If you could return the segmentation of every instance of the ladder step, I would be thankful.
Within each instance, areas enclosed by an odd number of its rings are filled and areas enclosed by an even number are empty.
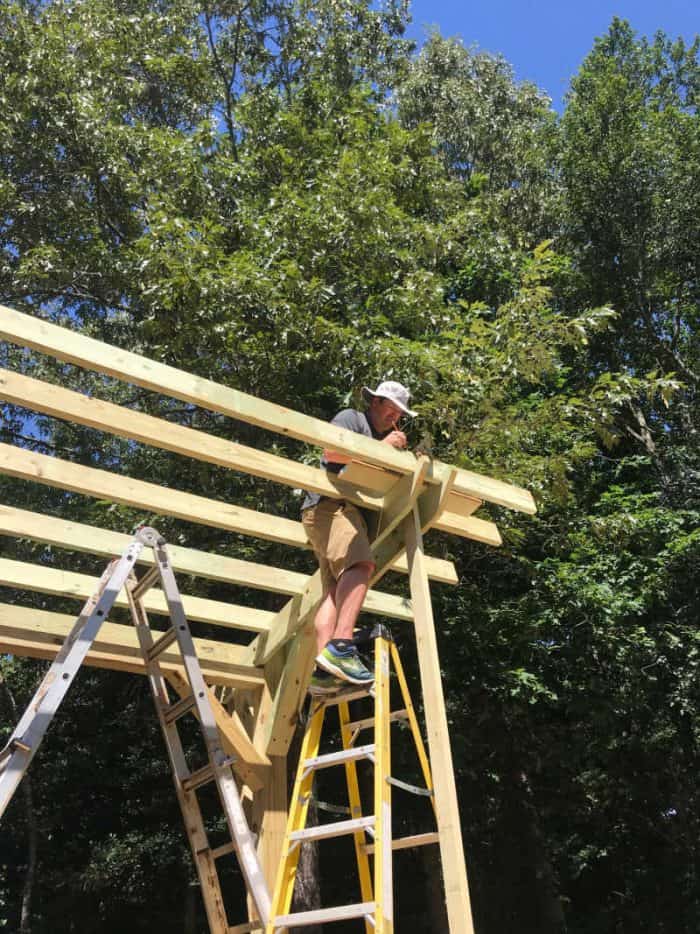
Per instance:
[[[140,600],[149,589],[159,580],[160,576],[158,566],[156,565],[149,570],[137,583],[132,590],[132,596],[134,600]]]
[[[189,695],[163,709],[163,716],[166,724],[171,724],[186,714],[196,706],[196,700],[194,695]]]
[[[317,700],[321,705],[325,707],[338,705],[344,703],[364,698],[368,696],[374,696],[374,684],[369,688],[363,688],[342,690],[337,694],[314,699],[314,706]]]
[[[21,751],[25,753],[31,753],[31,747],[19,739],[15,738],[10,740],[6,746],[0,751],[0,763],[7,759],[16,751]]]
[[[374,816],[361,818],[325,824],[303,830],[295,831],[289,835],[290,841],[305,841],[332,838],[355,833],[359,831],[370,830],[376,825]]]
[[[210,782],[214,779],[214,771],[211,764],[207,764],[189,775],[188,777],[182,780],[182,787],[184,791],[192,791],[201,786]]]
[[[250,934],[250,932],[260,931],[264,931],[265,925],[259,921],[255,921],[251,922],[248,922],[238,925],[233,926],[228,928],[228,934]]]
[[[355,721],[351,721],[346,724],[349,729],[360,731],[374,726],[375,722],[375,718],[373,717]],[[404,721],[408,719],[408,713],[406,709],[402,709],[392,712],[390,715],[390,722]]]
[[[307,926],[374,915],[376,908],[376,902],[366,902],[332,908],[302,912],[274,917],[274,927],[279,928],[291,926]]]
[[[231,853],[236,852],[237,848],[236,843],[232,841],[215,848],[210,852],[214,860],[218,859]]]
[[[177,631],[175,627],[171,627],[158,639],[154,643],[148,650],[147,655],[149,661],[154,660],[160,654],[166,650],[177,638]]]
[[[304,760],[304,769],[320,769],[346,763],[347,762],[367,758],[373,759],[375,749],[375,744],[371,744],[327,754]]]
[[[396,839],[392,841],[392,850],[398,850],[439,843],[439,834],[436,832],[421,834]],[[368,854],[373,854],[375,850],[375,844],[362,844],[362,851]]]

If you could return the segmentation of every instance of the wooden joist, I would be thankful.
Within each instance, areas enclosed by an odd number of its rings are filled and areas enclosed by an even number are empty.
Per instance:
[[[209,687],[208,695],[224,750],[233,760],[234,769],[244,782],[254,791],[260,791],[264,785],[264,772],[271,764],[269,759],[255,747],[242,725],[239,718],[228,713],[216,697],[213,690]],[[190,696],[192,690],[183,668],[176,670],[172,669],[166,673],[166,679],[182,698]]]
[[[65,597],[83,602],[96,592],[99,581],[90,575],[62,570],[57,568],[0,558],[0,585],[8,587]],[[255,633],[267,632],[276,615],[272,612],[183,594],[182,603],[188,620]],[[165,596],[161,590],[155,588],[148,591],[143,598],[143,604],[147,612],[167,616],[169,611]],[[127,595],[123,590],[116,598],[114,605],[118,607],[128,607]]]
[[[9,604],[0,604],[0,653],[53,660],[75,622],[75,616]],[[207,639],[194,639],[195,645],[204,676],[208,684],[257,689],[264,685],[263,673],[245,662],[247,648]],[[86,660],[88,665],[125,671],[145,675],[146,671],[139,648],[136,632],[133,626],[104,622]],[[180,654],[175,650],[166,650],[159,660],[166,671],[179,670],[181,663]]]
[[[402,474],[413,474],[416,459],[409,453],[328,423],[141,356],[0,305],[0,337],[22,346],[30,347],[60,359],[220,413],[281,434],[347,454],[358,460]],[[454,492],[531,514],[535,512],[534,500],[529,492],[498,480],[458,469]]]
[[[373,496],[356,489],[342,478],[317,468],[186,427],[108,402],[0,368],[0,399],[38,412],[213,464],[323,495],[348,499],[365,508],[376,509],[381,508],[381,496]]]
[[[306,549],[310,547],[301,522],[276,517],[149,483],[25,450],[11,445],[0,444],[0,472],[24,479],[139,508],[226,530],[260,537]],[[435,572],[435,579],[454,577],[454,570],[442,563],[433,565],[432,559],[428,559],[430,566]],[[396,562],[396,570],[407,573],[405,560]]]
[[[0,534],[48,543],[58,547],[109,558],[121,555],[132,539],[129,535],[98,527],[57,518],[0,504]],[[180,546],[168,545],[168,551],[174,571],[179,575],[189,575],[292,596],[302,592],[308,584],[309,576],[298,572]],[[412,611],[410,601],[400,596],[371,590],[368,594],[363,608],[365,612],[396,619],[412,620]],[[432,558],[435,579],[448,583],[458,583],[452,563]],[[146,549],[141,554],[139,563],[153,565],[150,549]]]

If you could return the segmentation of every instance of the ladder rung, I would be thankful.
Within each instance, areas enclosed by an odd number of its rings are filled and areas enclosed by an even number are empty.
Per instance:
[[[132,596],[134,600],[138,600],[142,598],[147,591],[158,581],[160,576],[158,567],[154,566],[144,575],[132,589]]]
[[[19,739],[15,738],[10,740],[6,746],[0,751],[0,762],[1,762],[8,758],[16,751],[21,751],[27,753],[31,753],[31,747]]]
[[[318,698],[314,698],[314,703],[318,700],[322,706],[334,706],[339,704],[364,698],[368,696],[373,696],[373,682],[371,688],[359,688],[356,690],[341,690],[340,693],[326,697]]]
[[[210,852],[214,860],[216,860],[220,858],[236,851],[237,849],[235,842],[232,841],[215,848]]]
[[[194,695],[189,695],[163,709],[163,716],[166,724],[170,724],[186,714],[197,705]]]
[[[366,902],[331,908],[294,913],[275,917],[274,922],[274,927],[305,926],[352,919],[374,914],[376,909],[376,902]]]
[[[373,828],[375,824],[374,815],[345,821],[330,823],[292,832],[289,836],[290,841],[303,841],[324,839],[342,836]]]
[[[345,725],[350,729],[360,731],[374,726],[375,722],[375,718],[373,717],[355,721],[350,721]],[[400,721],[408,719],[408,713],[406,709],[402,709],[392,712],[390,715],[390,722]]]
[[[439,843],[439,835],[436,831],[428,833],[399,838],[392,841],[392,850],[398,850]],[[370,854],[374,853],[375,849],[375,844],[363,844],[361,848],[365,853]]]
[[[151,661],[168,648],[177,638],[177,632],[175,627],[171,627],[158,639],[154,643],[148,650],[147,655],[149,661]]]
[[[211,764],[207,764],[189,775],[188,777],[182,780],[182,788],[186,791],[191,791],[213,780],[214,778],[214,771]]]
[[[253,922],[248,922],[238,925],[232,926],[228,928],[228,934],[250,934],[250,932],[259,931],[264,931],[265,925],[259,921],[251,921]]]
[[[375,744],[371,744],[327,754],[304,760],[304,769],[319,769],[329,767],[364,758],[369,758],[373,757],[375,750]]]

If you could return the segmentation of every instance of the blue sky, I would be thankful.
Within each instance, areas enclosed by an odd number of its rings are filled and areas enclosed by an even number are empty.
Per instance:
[[[681,36],[689,42],[700,29],[700,6],[697,0],[616,0],[464,0],[412,0],[413,23],[409,31],[410,38],[423,41],[426,26],[437,25],[443,35],[459,35],[466,45],[475,44],[483,50],[502,53],[514,67],[517,79],[532,81],[549,94],[556,108],[560,109],[569,81],[592,46],[595,37],[605,33],[614,15],[628,20],[638,34],[651,37],[660,28],[673,38]]]

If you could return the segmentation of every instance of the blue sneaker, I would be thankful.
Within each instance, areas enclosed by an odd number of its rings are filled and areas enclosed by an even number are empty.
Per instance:
[[[342,650],[329,643],[317,657],[316,665],[335,677],[355,685],[368,685],[374,681],[374,676],[365,666],[360,659],[356,648],[352,646]]]

